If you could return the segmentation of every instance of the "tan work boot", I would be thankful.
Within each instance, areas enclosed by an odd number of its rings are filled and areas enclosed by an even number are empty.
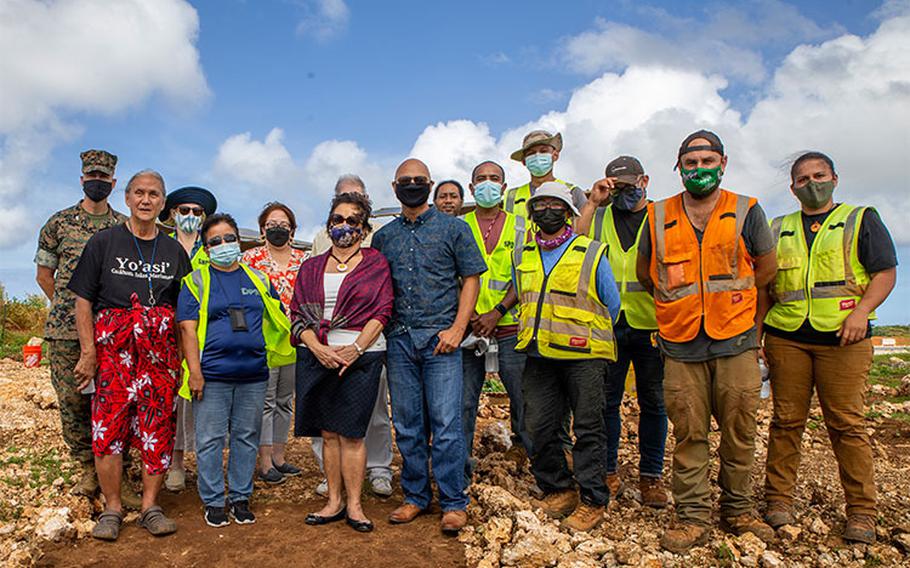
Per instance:
[[[543,499],[534,501],[533,504],[537,507],[541,508],[547,515],[553,518],[561,519],[571,514],[575,509],[578,504],[578,496],[576,490],[563,490],[545,495]]]
[[[456,534],[466,526],[468,518],[466,511],[462,510],[455,510],[453,511],[448,511],[443,514],[441,522],[441,529],[443,533]]]
[[[573,513],[561,522],[560,526],[573,532],[587,532],[597,527],[603,522],[605,507],[592,505],[581,502],[575,509]]]
[[[875,520],[871,515],[855,514],[850,514],[848,517],[843,537],[845,540],[869,544],[873,544],[876,540]]]
[[[790,504],[780,501],[769,501],[764,516],[764,521],[775,530],[782,526],[795,523],[795,519],[792,513]]]
[[[738,536],[750,532],[762,540],[768,542],[774,539],[775,531],[767,524],[759,519],[750,512],[732,517],[721,517],[720,526],[722,530],[735,534]]]
[[[705,544],[708,540],[711,531],[706,527],[690,523],[681,523],[665,532],[660,539],[660,544],[662,548],[676,554],[683,554],[693,547]]]
[[[124,478],[121,483],[121,503],[123,508],[139,511],[142,507],[142,497],[136,492],[131,484]]]
[[[642,499],[642,504],[649,507],[661,509],[668,505],[668,496],[661,478],[649,477],[641,476],[639,482],[639,487]]]
[[[391,512],[388,519],[391,524],[405,524],[410,522],[426,511],[411,503],[404,503]]]
[[[614,473],[605,475],[604,481],[609,491],[611,501],[612,500],[616,500],[622,495],[625,490],[625,485],[618,473]]]
[[[97,491],[99,487],[96,470],[93,463],[84,463],[82,466],[82,470],[79,478],[73,489],[73,494],[89,497],[93,496]]]

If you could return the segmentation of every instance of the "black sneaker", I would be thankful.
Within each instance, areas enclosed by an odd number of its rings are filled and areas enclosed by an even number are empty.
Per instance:
[[[247,500],[230,503],[229,511],[230,516],[237,524],[253,524],[256,520],[255,516],[249,509]]]
[[[277,485],[285,482],[286,480],[285,476],[274,467],[272,467],[264,475],[261,471],[257,473],[258,478],[263,481],[271,485]]]
[[[229,525],[230,521],[223,507],[206,506],[205,509],[204,516],[206,524],[212,527],[223,527]]]
[[[273,464],[274,469],[283,475],[289,477],[293,477],[301,475],[302,471],[298,468],[294,466],[289,463],[285,462],[284,464],[278,465]]]

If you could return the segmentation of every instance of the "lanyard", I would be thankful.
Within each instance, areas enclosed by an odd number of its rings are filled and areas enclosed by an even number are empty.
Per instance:
[[[137,238],[130,225],[127,223],[142,265],[147,267],[146,272],[147,276],[149,299],[150,308],[156,306],[156,299],[153,294],[152,271],[152,263],[154,263],[156,256],[158,240],[159,235],[156,228],[156,233],[154,238],[152,254],[150,263],[146,263],[146,262]]]

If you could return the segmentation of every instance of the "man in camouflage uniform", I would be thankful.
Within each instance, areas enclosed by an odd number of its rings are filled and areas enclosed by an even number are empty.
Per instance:
[[[80,356],[80,348],[75,322],[75,295],[66,288],[85,245],[91,236],[102,229],[118,225],[128,218],[108,205],[108,197],[117,181],[114,176],[117,157],[103,150],[88,150],[81,153],[82,171],[83,199],[75,205],[57,212],[50,217],[40,231],[37,251],[34,261],[37,266],[36,280],[51,302],[51,309],[45,328],[45,338],[48,344],[52,383],[58,397],[63,436],[73,458],[82,464],[83,472],[74,492],[92,496],[98,488],[92,449],[91,422],[91,395],[83,394],[78,390],[74,370]],[[126,489],[125,502],[138,507],[138,497],[132,489]]]

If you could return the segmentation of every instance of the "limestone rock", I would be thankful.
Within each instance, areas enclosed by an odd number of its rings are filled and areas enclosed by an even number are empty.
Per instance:
[[[744,556],[749,556],[758,559],[767,548],[767,545],[758,537],[751,533],[744,533],[743,535],[739,536],[734,539],[737,548],[741,551]]]
[[[491,485],[480,484],[476,484],[473,492],[479,503],[486,511],[493,515],[498,515],[507,514],[518,510],[530,508],[527,504],[517,498],[503,488]]]
[[[809,531],[815,534],[822,536],[826,536],[830,531],[830,529],[826,523],[819,518],[815,518],[809,525]]]
[[[612,545],[603,539],[601,538],[596,538],[578,544],[575,549],[576,551],[592,557],[599,558],[613,549]]]
[[[512,536],[513,523],[512,518],[497,516],[490,519],[484,526],[483,532],[484,540],[489,544],[496,543],[505,544],[509,542]]]
[[[802,529],[796,526],[787,524],[789,525],[784,525],[777,530],[777,534],[780,539],[785,542],[795,542],[799,537],[802,531]]]
[[[766,550],[762,553],[761,560],[761,566],[764,568],[780,568],[784,565],[780,557],[776,552],[770,550]]]
[[[561,557],[557,566],[557,568],[600,568],[601,564],[596,559],[579,552],[575,551]]]
[[[616,544],[613,551],[617,561],[621,564],[628,565],[637,565],[643,551],[636,544],[629,542],[621,542]]]
[[[35,533],[38,538],[51,541],[59,541],[72,538],[76,533],[76,529],[70,521],[70,509],[66,507],[60,508],[48,508],[41,511],[35,524]]]

